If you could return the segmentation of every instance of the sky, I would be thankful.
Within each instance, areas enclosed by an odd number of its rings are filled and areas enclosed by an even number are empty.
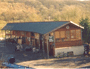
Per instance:
[[[77,0],[80,1],[90,1],[90,0]]]

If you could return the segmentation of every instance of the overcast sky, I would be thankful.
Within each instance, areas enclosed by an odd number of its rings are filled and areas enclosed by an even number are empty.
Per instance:
[[[90,0],[77,0],[80,1],[90,1]]]

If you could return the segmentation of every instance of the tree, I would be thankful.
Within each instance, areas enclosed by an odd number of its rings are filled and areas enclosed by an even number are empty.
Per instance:
[[[72,5],[68,6],[70,5],[66,5],[62,8],[61,15],[61,19],[64,20],[72,21],[78,23],[81,18],[86,16],[83,16],[86,14],[82,12],[84,12],[84,8],[83,10],[81,6]]]
[[[83,17],[80,21],[80,26],[81,24],[84,28],[82,31],[82,35],[83,41],[89,44],[90,42],[90,29],[89,22],[90,24],[89,19],[90,18],[85,18],[84,20]]]

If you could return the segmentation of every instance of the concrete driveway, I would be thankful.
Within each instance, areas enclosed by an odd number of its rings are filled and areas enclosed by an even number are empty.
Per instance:
[[[7,45],[4,41],[0,41],[0,56],[1,58],[0,59],[6,61],[8,61],[6,60],[10,57],[15,57],[16,61],[15,63],[19,65],[28,66],[34,68],[89,68],[90,66],[90,57],[86,56],[88,57],[82,56],[84,55],[70,57],[58,58],[43,59],[42,53],[34,53],[30,51],[29,52],[23,51],[19,52],[21,51],[15,52],[15,44],[7,43]]]

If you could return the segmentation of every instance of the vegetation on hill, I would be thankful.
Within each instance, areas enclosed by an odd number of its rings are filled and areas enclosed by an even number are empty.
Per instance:
[[[90,18],[90,1],[84,1],[84,2],[73,0],[72,1],[70,0],[65,1],[67,0],[0,0],[0,29],[8,22],[23,22],[38,21],[65,21],[69,20],[74,22],[79,23],[80,19],[83,18],[87,17]]]
[[[22,0],[24,1],[20,0],[0,0],[0,20],[2,20],[8,22],[15,22],[19,21],[18,22],[22,21],[22,22],[26,21],[24,22],[28,21],[26,22],[31,21],[45,21],[49,20],[56,21],[67,20],[71,20],[75,22],[79,22],[79,20],[83,17],[89,16],[90,14],[89,10],[90,6],[90,4],[89,4],[90,2],[86,2],[73,1],[69,1],[53,0],[43,0],[45,1],[41,0]]]

